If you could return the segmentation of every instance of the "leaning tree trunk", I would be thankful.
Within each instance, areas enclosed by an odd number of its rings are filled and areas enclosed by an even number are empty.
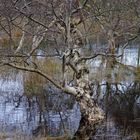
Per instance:
[[[77,94],[76,99],[79,104],[81,113],[81,118],[79,127],[76,133],[75,134],[75,139],[84,140],[89,140],[91,136],[95,133],[96,129],[96,127],[104,118],[103,112],[99,107],[94,99],[93,100],[91,95],[92,91],[93,90],[91,90],[89,82],[87,82],[86,84],[85,82],[85,86],[82,82],[82,86],[84,86],[85,87],[80,87],[81,83],[79,83],[77,89],[80,89],[78,90],[77,90]],[[83,73],[82,77],[84,75]]]
[[[79,100],[77,100],[80,106],[81,116],[80,124],[78,129],[74,136],[76,140],[78,139],[81,140],[88,140],[94,135],[96,130],[96,126],[100,124],[104,117],[102,111],[95,102],[94,100],[85,96],[84,96]]]
[[[76,100],[79,104],[81,113],[81,119],[79,127],[75,135],[74,139],[86,140],[90,139],[91,136],[94,132],[95,134],[95,128],[104,118],[104,114],[101,108],[100,109],[98,105],[96,102],[92,97],[92,92],[91,83],[89,80],[89,71],[87,66],[86,68],[86,62],[80,55],[79,51],[77,49],[73,50],[66,54],[66,65],[70,67],[74,72],[76,84],[75,88],[76,90],[76,94],[74,95],[76,99]]]

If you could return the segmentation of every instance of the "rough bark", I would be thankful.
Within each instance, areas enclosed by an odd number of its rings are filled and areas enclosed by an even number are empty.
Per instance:
[[[88,94],[84,94],[86,95],[80,98],[82,99],[78,100],[77,100],[80,106],[81,114],[82,114],[79,127],[76,133],[75,134],[74,139],[85,140],[89,140],[94,134],[96,130],[96,126],[103,121],[104,117],[102,110],[101,110],[95,101],[91,98],[86,96]]]
[[[86,61],[81,59],[80,52],[78,49],[74,49],[69,52],[67,52],[66,57],[66,62],[67,66],[71,67],[71,68],[75,73],[76,76],[75,77],[76,84],[75,89],[76,89],[76,93],[75,97],[78,103],[79,103],[80,109],[82,115],[80,116],[82,117],[81,119],[79,128],[75,135],[75,139],[86,140],[86,139],[90,139],[91,135],[95,132],[95,126],[101,122],[104,118],[104,114],[102,110],[98,105],[94,99],[92,99],[92,92],[91,83],[89,80],[89,71],[87,67],[86,66]]]

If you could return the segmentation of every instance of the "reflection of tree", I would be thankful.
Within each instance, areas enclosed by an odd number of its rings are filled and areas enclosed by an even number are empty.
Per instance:
[[[73,97],[69,96],[67,96],[59,91],[55,89],[54,90],[51,86],[47,86],[40,91],[40,88],[37,89],[36,94],[30,93],[32,94],[27,94],[26,99],[27,97],[27,103],[28,107],[27,114],[27,120],[29,124],[29,125],[34,121],[38,123],[34,129],[33,132],[34,135],[59,135],[65,133],[63,132],[67,132],[67,129],[71,129],[73,128],[69,128],[69,120],[70,110],[73,109],[74,102]],[[55,121],[53,123],[53,119],[52,119],[53,117]],[[31,96],[28,96],[29,95]]]
[[[134,132],[139,127],[132,122],[135,122],[139,116],[140,112],[140,107],[138,101],[138,100],[140,96],[139,89],[140,91],[140,83],[138,82],[134,82],[127,86],[127,87],[125,91],[122,91],[114,88],[112,87],[111,89],[111,83],[110,86],[110,93],[108,97],[107,107],[107,111],[116,121],[116,123],[121,124],[123,126],[124,130],[124,134],[132,133],[132,127]],[[129,130],[131,131],[126,131]]]

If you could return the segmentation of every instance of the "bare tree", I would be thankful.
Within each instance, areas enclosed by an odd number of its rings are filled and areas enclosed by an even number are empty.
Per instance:
[[[89,77],[90,71],[87,65],[87,62],[94,59],[100,55],[106,59],[110,58],[114,59],[120,57],[115,54],[116,44],[116,38],[122,37],[124,39],[127,32],[130,36],[131,30],[127,29],[126,33],[123,27],[130,24],[131,19],[126,22],[127,19],[124,19],[126,10],[119,9],[119,7],[123,8],[124,3],[120,1],[120,4],[114,0],[115,1],[106,1],[106,2],[102,0],[97,2],[93,0],[93,1],[86,0],[82,1],[78,0],[45,0],[41,1],[37,0],[25,0],[17,1],[13,0],[7,1],[3,1],[1,0],[0,4],[7,6],[8,5],[11,12],[6,16],[8,10],[4,9],[5,13],[1,12],[1,20],[0,22],[1,30],[8,34],[10,39],[15,45],[13,48],[11,53],[4,54],[5,58],[1,60],[1,64],[9,66],[17,69],[36,73],[42,76],[59,89],[66,93],[74,96],[76,100],[79,104],[82,115],[81,123],[77,132],[76,135],[83,139],[90,138],[91,134],[89,132],[96,125],[103,121],[104,117],[104,113],[94,98],[92,98],[92,81],[89,81]],[[59,56],[57,60],[61,60],[62,68],[62,72],[63,78],[58,83],[51,77],[46,73],[41,70],[38,66],[38,63],[32,58],[38,56],[37,51],[41,48],[41,43],[46,40],[48,44],[53,48],[51,56]],[[91,32],[91,28],[98,23],[100,26],[100,33],[107,35],[106,39],[108,44],[109,51],[105,53],[94,53],[90,56],[85,56],[82,48],[87,45],[88,41],[90,40],[88,32]],[[14,39],[13,36],[15,29],[18,29],[20,33],[20,39]],[[72,84],[68,79],[69,69],[73,74]],[[46,53],[47,49],[47,46],[44,47],[45,55],[41,55],[46,58],[49,54]],[[134,27],[138,24],[133,24],[129,28]],[[127,38],[127,42],[131,39]],[[25,45],[27,41],[29,45]],[[9,23],[8,26],[4,23]],[[123,23],[128,23],[125,26]],[[96,35],[94,31],[92,33]],[[13,44],[9,44],[10,47]]]

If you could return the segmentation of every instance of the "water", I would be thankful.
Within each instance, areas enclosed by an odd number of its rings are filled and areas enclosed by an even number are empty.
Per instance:
[[[15,133],[15,132],[21,135],[27,135],[31,138],[33,134],[35,134],[39,135],[41,132],[43,128],[37,129],[42,125],[47,124],[47,131],[48,135],[52,135],[53,136],[62,134],[65,131],[69,131],[70,134],[75,134],[73,133],[77,130],[80,118],[80,111],[78,106],[76,102],[71,102],[71,97],[66,95],[62,93],[58,94],[54,92],[61,92],[59,91],[47,89],[43,89],[42,91],[38,91],[39,93],[30,97],[26,96],[26,94],[24,90],[23,73],[19,72],[19,73],[13,75],[7,76],[6,80],[1,77],[0,84],[1,82],[0,93],[0,132],[8,134]],[[47,103],[42,100],[42,97],[46,99]],[[70,99],[69,104],[65,102]]]
[[[10,71],[10,74],[3,76],[1,73],[0,84],[0,133],[0,139],[5,136],[6,140],[11,140],[15,139],[15,133],[16,135],[16,139],[20,139],[25,138],[26,134],[26,139],[30,139],[35,136],[42,135],[46,134],[52,136],[57,136],[67,132],[71,135],[75,133],[78,128],[79,123],[80,119],[80,112],[78,104],[74,101],[73,97],[64,94],[60,91],[56,89],[52,89],[46,82],[39,83],[39,87],[35,93],[34,86],[30,86],[33,90],[27,91],[27,85],[29,86],[35,82],[36,86],[38,83],[33,79],[34,82],[28,82],[31,80],[25,78],[26,73],[20,72],[14,73]],[[132,125],[132,121],[138,119],[140,110],[140,96],[129,97],[126,93],[125,98],[122,95],[118,97],[117,95],[110,96],[111,101],[113,105],[112,106],[115,111],[113,111],[108,107],[109,105],[106,106],[110,111],[107,119],[98,129],[96,133],[93,137],[94,140],[117,140],[121,139],[126,140],[134,138],[134,133],[130,133],[129,131],[132,127],[136,127],[136,125]],[[137,61],[138,57],[137,52],[138,52],[137,48],[129,49],[124,50],[124,56],[122,62],[127,65],[137,66]],[[92,72],[91,81],[97,73],[97,70],[101,80],[99,81],[100,85],[104,85],[106,80],[103,69],[99,74],[99,69],[101,62],[100,58],[94,61],[90,62],[89,61],[90,67],[94,68]],[[118,85],[118,90],[126,92],[127,88],[130,83],[134,82],[134,75],[126,73],[126,77],[124,76],[120,78],[119,82],[125,86]],[[128,103],[126,99],[133,99],[134,97],[133,103],[134,107],[129,110],[123,116],[123,122],[121,116],[123,111],[117,109],[122,102],[120,98],[124,99],[123,102],[126,107],[126,111],[129,107]],[[106,86],[101,86],[101,90],[100,99],[105,99]],[[133,111],[133,118],[131,118],[131,111]],[[124,123],[126,121],[128,125],[127,128]],[[121,112],[117,117],[117,113]],[[112,76],[114,76],[114,71]],[[137,131],[134,132],[137,133]]]

